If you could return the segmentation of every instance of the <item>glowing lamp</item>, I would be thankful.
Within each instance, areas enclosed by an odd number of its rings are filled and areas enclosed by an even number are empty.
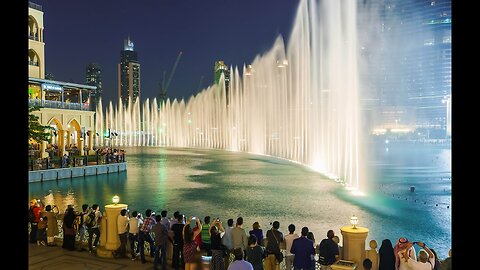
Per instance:
[[[113,195],[112,201],[116,206],[119,202],[119,196],[115,195],[114,197]]]
[[[352,224],[354,230],[355,228],[356,230],[356,226],[358,223],[358,219],[354,214],[350,219],[350,223]]]

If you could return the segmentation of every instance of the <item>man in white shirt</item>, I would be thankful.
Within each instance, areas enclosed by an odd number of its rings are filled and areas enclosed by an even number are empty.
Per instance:
[[[120,240],[120,244],[119,248],[115,251],[113,253],[114,257],[118,257],[121,258],[126,257],[127,242],[127,238],[129,222],[129,218],[127,215],[127,209],[122,209],[117,217],[117,232],[119,236]]]
[[[135,251],[135,243],[136,241],[138,246],[138,240],[139,228],[143,223],[143,221],[141,217],[141,214],[136,212],[135,210],[132,214],[132,218],[129,219],[129,235],[130,247],[131,259],[134,260],[136,259],[136,254],[139,253]]]
[[[291,270],[292,268],[294,257],[294,253],[293,255],[290,251],[292,246],[293,240],[294,240],[300,237],[295,232],[295,226],[294,224],[290,224],[288,227],[289,233],[284,237],[286,244],[286,253],[285,260],[286,268],[287,270]]]
[[[412,270],[431,270],[433,269],[433,265],[435,265],[435,257],[434,255],[428,247],[422,242],[417,242],[417,245],[421,247],[422,251],[421,249],[418,254],[419,260],[417,261],[409,257],[407,262],[409,266],[410,266]],[[405,251],[412,246],[413,246],[414,242],[409,242]]]

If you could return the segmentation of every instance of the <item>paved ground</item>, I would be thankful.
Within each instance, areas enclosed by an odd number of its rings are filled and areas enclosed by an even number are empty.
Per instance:
[[[29,244],[29,269],[40,269],[44,270],[63,269],[82,270],[87,269],[91,270],[102,269],[131,269],[136,270],[153,269],[153,258],[146,256],[147,264],[142,264],[139,257],[134,261],[126,258],[119,259],[101,258],[89,253],[88,251],[69,251],[64,249],[59,246],[50,247],[46,246],[39,246],[35,244]]]

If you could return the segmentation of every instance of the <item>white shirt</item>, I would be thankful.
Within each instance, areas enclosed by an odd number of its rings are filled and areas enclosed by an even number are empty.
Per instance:
[[[405,262],[405,258],[402,255],[403,252],[399,250],[398,255],[400,259],[399,270],[413,270],[407,262]],[[415,260],[416,262],[416,252],[414,247],[413,246],[407,251],[407,255],[409,255],[411,259]]]
[[[291,256],[295,254],[290,253],[291,248],[294,240],[300,237],[295,233],[293,234],[288,234],[283,238],[285,238],[286,248],[286,256]]]
[[[435,265],[435,259],[433,256],[431,259],[430,257],[426,263],[414,260],[411,258],[408,259],[408,265],[414,270],[431,270],[433,269],[433,265]]]
[[[119,215],[117,218],[117,228],[118,234],[123,234],[127,232],[127,227],[129,223],[129,218],[126,216]]]
[[[129,219],[129,226],[130,224],[129,233],[130,233],[135,235],[139,233],[139,228],[142,223],[143,225],[143,221],[139,219],[136,217]]]

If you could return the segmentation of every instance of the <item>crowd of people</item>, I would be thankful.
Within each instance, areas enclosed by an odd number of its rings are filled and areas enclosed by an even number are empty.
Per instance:
[[[178,211],[173,214],[173,218],[168,217],[168,212],[164,210],[157,214],[149,208],[143,214],[137,211],[130,213],[129,209],[122,209],[116,218],[117,230],[120,241],[120,247],[112,253],[117,258],[128,258],[134,261],[139,259],[142,264],[148,263],[144,254],[148,251],[153,260],[154,269],[161,268],[166,269],[168,265],[167,261],[171,261],[170,268],[192,270],[198,265],[199,254],[209,257],[211,270],[241,270],[245,269],[260,270],[279,270],[282,261],[288,270],[294,269],[313,270],[317,269],[328,270],[342,258],[342,249],[339,245],[339,239],[332,230],[328,230],[326,237],[317,244],[313,233],[306,227],[302,227],[298,236],[295,224],[288,225],[288,232],[284,235],[280,230],[280,221],[271,222],[271,228],[264,232],[258,222],[254,222],[251,230],[247,232],[243,227],[244,222],[242,217],[237,218],[235,224],[233,219],[227,219],[226,227],[221,219],[206,216],[202,219],[193,216],[187,217]],[[85,204],[78,211],[70,204],[64,212],[59,211],[58,207],[50,205],[44,206],[40,200],[33,199],[30,203],[29,213],[30,231],[30,243],[47,246],[55,246],[55,238],[60,233],[57,220],[62,220],[63,240],[62,248],[69,250],[87,250],[94,255],[100,240],[102,213],[98,204],[89,205]],[[423,242],[412,242],[401,236],[394,246],[388,238],[383,240],[377,257],[368,256],[362,263],[363,269],[386,270],[451,270],[451,249],[448,258],[440,260],[433,249],[429,247]],[[417,255],[415,246],[420,248]],[[84,239],[88,232],[88,240]]]

